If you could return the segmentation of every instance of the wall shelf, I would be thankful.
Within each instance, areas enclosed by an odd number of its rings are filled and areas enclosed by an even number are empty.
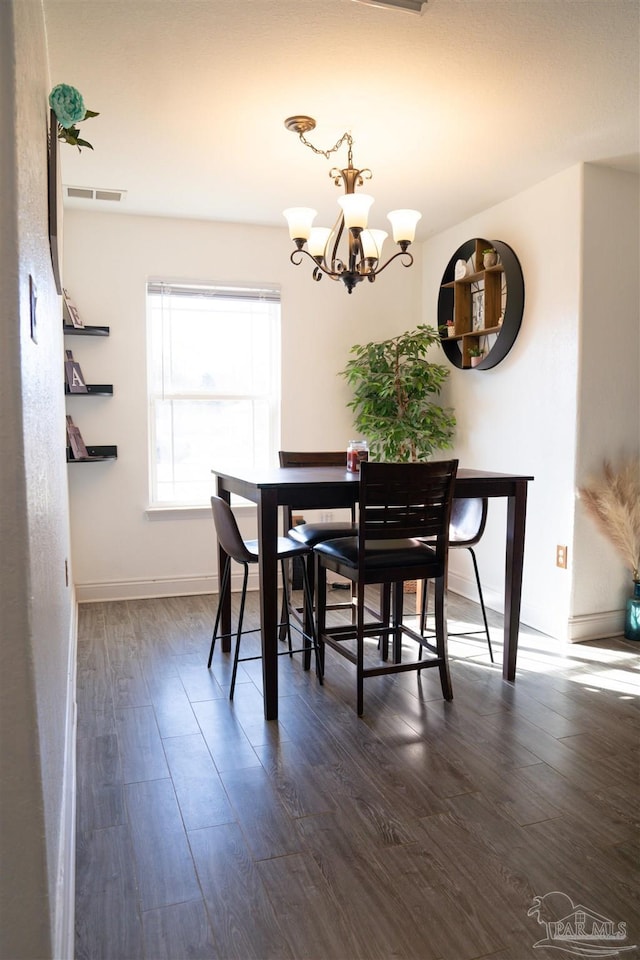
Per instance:
[[[101,396],[113,396],[113,385],[109,384],[90,384],[86,383],[86,392],[71,392],[67,384],[65,384],[65,395],[72,397]]]
[[[68,415],[67,420],[72,426],[80,441],[82,451],[86,446],[87,457],[74,457],[71,447],[67,444],[66,451],[66,457],[67,463],[92,463],[117,459],[117,445],[90,446],[82,443],[81,435]],[[64,389],[65,398],[97,396],[112,397],[114,392],[113,384],[91,384],[85,383],[86,391],[70,391],[68,382],[64,382]],[[88,325],[77,327],[67,324],[63,322],[63,336],[100,337],[108,337],[110,333],[110,326],[94,326]],[[69,350],[66,355],[71,356]]]
[[[92,326],[76,327],[63,324],[63,334],[66,336],[100,336],[104,337],[110,335],[110,326]]]
[[[67,449],[67,454],[66,458],[68,463],[87,463],[104,461],[117,459],[117,446],[113,445],[97,446],[91,446],[87,445],[86,449],[89,457],[77,459],[72,456],[69,446]]]
[[[481,361],[473,368],[479,370],[493,368],[506,356],[515,341],[522,319],[524,304],[524,285],[521,267],[516,254],[507,244],[500,241],[475,238],[466,242],[454,253],[443,274],[438,301],[438,328],[453,320],[455,332],[453,336],[440,336],[444,352],[452,364],[461,369],[472,369],[470,349],[476,346],[486,351]],[[490,247],[496,250],[499,260],[496,265],[481,269],[483,251]],[[468,265],[465,277],[455,278],[456,263],[463,259]]]

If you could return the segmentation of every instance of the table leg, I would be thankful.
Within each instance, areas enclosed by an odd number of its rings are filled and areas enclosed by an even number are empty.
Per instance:
[[[277,529],[278,513],[277,492],[273,489],[262,489],[260,493],[258,503],[258,533],[260,557],[259,566],[261,627],[264,710],[265,720],[276,719],[278,714],[278,658],[277,654],[278,612],[277,581],[278,568],[277,553]]]
[[[503,665],[503,679],[511,681],[515,680],[515,676],[521,603],[521,595],[524,549],[527,490],[527,481],[516,482],[516,495],[508,497],[506,546],[505,595]]]
[[[231,649],[231,578],[229,578],[224,595],[222,595],[222,580],[227,558],[227,554],[219,543],[218,548],[218,586],[221,608],[220,631],[222,635],[222,651],[228,653]],[[222,488],[220,479],[218,479],[217,486],[217,495],[228,502],[230,502],[230,493]]]

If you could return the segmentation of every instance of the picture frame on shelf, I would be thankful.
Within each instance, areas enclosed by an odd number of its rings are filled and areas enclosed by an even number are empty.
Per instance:
[[[54,111],[50,109],[50,116],[48,136],[48,205],[49,239],[53,274],[57,293],[61,296],[63,291],[61,266],[62,262],[62,187],[59,157],[59,142],[57,136],[57,119]]]
[[[81,370],[80,364],[74,360],[72,350],[65,350],[66,358],[64,363],[66,383],[70,394],[87,393],[88,389]]]
[[[63,287],[63,321],[66,326],[72,326],[78,329],[84,329],[84,323],[74,303],[71,299],[66,289]]]

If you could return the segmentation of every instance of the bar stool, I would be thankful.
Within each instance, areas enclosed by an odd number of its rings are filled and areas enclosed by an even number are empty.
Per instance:
[[[231,685],[229,698],[233,700],[238,662],[261,659],[261,656],[240,657],[243,618],[246,599],[249,565],[259,563],[259,546],[257,540],[244,540],[241,535],[234,516],[228,503],[220,497],[212,496],[211,502],[214,524],[219,543],[227,554],[221,584],[220,593],[207,666],[210,670],[214,651],[222,609],[222,599],[230,581],[231,560],[243,566],[243,580],[236,638]],[[310,637],[302,631],[303,640],[312,642],[297,650],[292,650],[290,630],[291,626],[288,611],[288,605],[285,601],[283,605],[283,622],[289,638],[288,650],[279,655],[301,652],[307,653],[311,649],[315,651],[316,671],[320,683],[322,684],[322,668],[313,623],[311,625],[312,632]],[[281,564],[284,577],[286,562],[296,557],[306,558],[311,551],[309,547],[288,537],[279,537],[277,545],[277,557]],[[306,566],[303,562],[303,580],[306,602],[312,605],[309,583],[306,572]],[[244,633],[258,633],[258,628]]]
[[[446,588],[449,524],[453,491],[458,460],[420,463],[381,463],[363,462],[360,467],[358,535],[321,542],[314,549],[317,567],[317,637],[322,659],[325,644],[356,666],[356,704],[358,716],[363,713],[364,678],[435,667],[439,670],[443,696],[447,701],[453,698],[447,655]],[[403,581],[435,579],[436,644],[403,623]],[[356,587],[356,624],[329,626],[326,620],[327,570],[332,570],[352,581]],[[392,615],[365,622],[365,587],[374,584],[393,589]],[[365,665],[365,638],[382,638],[378,645],[380,659],[373,666]],[[418,660],[402,661],[402,637],[419,643]],[[392,663],[389,659],[389,640],[392,644]],[[434,656],[423,656],[424,647]]]
[[[488,509],[488,498],[453,499],[449,530],[449,548],[466,548],[471,555],[485,630],[477,629],[455,632],[449,631],[448,636],[465,636],[485,633],[491,662],[494,663],[494,659],[478,567],[474,547],[482,537],[485,527]],[[422,592],[422,604],[420,626],[421,633],[424,635],[426,628],[426,616],[428,600],[428,581],[424,581]]]
[[[315,570],[312,550],[317,544],[326,540],[357,535],[354,504],[351,508],[351,521],[322,521],[305,523],[293,526],[293,510],[285,505],[284,524],[287,535],[307,546],[311,550],[306,559],[306,571],[309,583],[310,594],[313,599],[315,591]],[[346,469],[346,451],[279,451],[279,462],[281,467],[305,467],[342,466]],[[304,627],[305,610],[294,603],[291,597],[291,578],[286,578],[286,599],[289,615]],[[355,593],[352,589],[350,601],[332,603],[329,608],[333,610],[353,608]],[[284,639],[284,628],[281,627],[280,640]]]

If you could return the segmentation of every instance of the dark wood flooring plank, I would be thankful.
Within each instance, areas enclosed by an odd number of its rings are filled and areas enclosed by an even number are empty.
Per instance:
[[[385,866],[392,879],[392,888],[406,911],[415,918],[423,944],[424,957],[433,956],[441,960],[472,960],[481,954],[502,945],[499,931],[485,928],[475,915],[467,890],[461,890],[448,870],[442,868],[429,851],[428,845],[418,842],[385,850]]]
[[[592,840],[586,840],[583,826],[568,816],[560,819],[530,826],[525,829],[531,843],[550,851],[550,859],[573,878],[573,894],[593,910],[619,921],[626,921],[630,929],[635,931],[634,936],[640,937],[640,901],[638,897],[638,881],[640,877],[640,863],[636,862],[634,871],[630,873],[627,859],[618,852],[617,846],[595,844]]]
[[[557,739],[531,723],[525,718],[514,713],[511,725],[511,736],[539,759],[571,779],[579,779],[586,789],[597,789],[610,779],[607,773],[602,767],[597,768],[578,753],[572,750]],[[500,718],[489,716],[485,721],[490,726],[494,723],[498,729],[504,726],[504,717]]]
[[[541,764],[534,768],[526,768],[518,771],[518,782],[536,792],[537,795],[548,799],[559,813],[580,824],[594,842],[605,845],[621,842],[636,834],[637,822],[634,810],[627,810],[626,815],[607,805],[605,791],[603,801],[596,795],[583,788],[581,778],[573,781],[547,764]]]
[[[136,871],[142,910],[146,910],[200,898],[200,890],[171,779],[126,784],[125,795],[136,865]]]
[[[306,762],[304,746],[290,741],[256,747],[256,752],[272,783],[280,801],[290,816],[296,818],[334,810],[337,802],[318,768]]]
[[[256,767],[222,771],[220,776],[254,859],[260,860],[300,851],[300,840],[291,827],[291,822],[264,768],[260,765]]]
[[[77,848],[76,887],[76,960],[143,960],[142,927],[138,907],[137,889],[131,850],[131,838],[128,826],[115,826],[94,832],[84,839],[80,839]]]
[[[218,669],[205,670],[208,654],[208,645],[207,649],[200,654],[190,654],[177,656],[173,658],[178,672],[190,702],[215,699],[225,699],[228,695],[218,681]],[[230,672],[228,669],[223,676],[227,690],[230,683]]]
[[[122,773],[120,766],[117,737],[112,734],[100,737],[79,739],[77,743],[77,830],[80,835],[88,835],[94,830],[126,823],[124,806]]]
[[[78,655],[76,689],[77,707],[77,738],[107,735],[115,732],[114,700],[112,682],[104,623],[99,621],[100,626],[78,640]]]
[[[263,699],[261,691],[252,683],[245,683],[238,687],[233,703],[233,712],[249,743],[254,747],[266,745],[275,745],[289,739],[289,734],[281,723],[274,724],[265,720],[264,715]],[[279,699],[283,699],[286,695],[279,690]]]
[[[432,814],[445,809],[437,793],[432,790],[420,759],[414,765],[408,762],[411,758],[406,754],[399,758],[394,750],[350,710],[343,705],[338,705],[334,711],[316,715],[317,728],[326,730],[341,746],[349,763],[367,773],[373,766],[377,771],[376,784],[381,796],[383,804],[400,818],[411,819]]]
[[[189,839],[215,939],[220,955],[226,960],[301,960],[294,956],[280,927],[274,910],[238,824],[229,824],[189,832]]]
[[[518,787],[519,768],[509,766],[505,768],[499,755],[491,758],[484,749],[480,754],[476,744],[461,742],[457,734],[446,732],[442,735],[433,738],[438,750],[458,769],[464,771],[466,777],[473,785],[473,790],[482,793],[503,810],[518,824],[535,822],[559,815],[560,811],[543,795],[539,795],[535,789]],[[428,740],[428,745],[432,750],[432,741]],[[521,769],[529,770],[534,768],[527,766]]]
[[[200,728],[218,771],[220,772],[254,766],[259,767],[260,761],[244,733],[241,725],[227,700],[209,700],[192,703],[192,707]]]
[[[535,892],[526,871],[505,866],[504,857],[498,856],[485,841],[462,820],[454,815],[439,815],[421,820],[422,842],[462,894],[460,904],[464,903],[464,913],[488,935],[515,951],[530,942],[526,914]]]
[[[146,956],[150,960],[224,960],[223,956],[218,952],[208,920],[204,902],[198,899],[144,912],[142,916],[145,952]]]
[[[353,935],[341,904],[332,893],[313,858],[309,855],[293,854],[288,856],[259,861],[257,869],[278,918],[279,925],[291,948],[293,956],[297,958],[321,958],[325,960],[340,960],[357,957],[357,941]]]
[[[115,659],[111,656],[111,667],[114,701],[115,708],[147,706],[151,704],[151,700],[145,677],[143,666],[137,657],[130,656],[125,659]]]
[[[425,939],[421,932],[422,926],[419,918],[405,908],[396,895],[392,877],[384,866],[384,854],[380,858],[374,844],[363,845],[352,831],[352,820],[339,813],[304,818],[297,822],[299,831],[317,863],[333,897],[340,902],[345,919],[356,943],[355,957],[365,960],[387,960],[391,957],[406,960],[428,960],[430,955],[425,956]]]
[[[97,630],[104,631],[106,614],[109,612],[109,605],[103,602],[96,603],[85,603],[79,604],[77,609],[78,631],[79,641],[83,642]]]
[[[199,734],[200,729],[180,678],[176,677],[153,678],[148,681],[148,686],[160,734],[163,739],[169,737],[178,737]]]
[[[235,816],[217,771],[202,736],[198,734],[189,736],[164,739],[164,747],[178,802],[186,829],[192,830],[234,821]]]
[[[141,707],[123,708],[116,711],[116,720],[124,782],[159,779],[169,776],[164,752],[153,709],[150,705]]]

